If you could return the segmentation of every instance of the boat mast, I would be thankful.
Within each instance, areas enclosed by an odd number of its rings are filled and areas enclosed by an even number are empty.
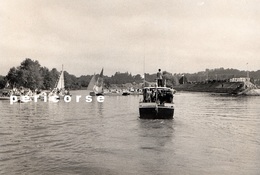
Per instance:
[[[63,79],[62,73],[63,75],[63,65],[62,63],[62,67],[61,78],[61,82],[65,81]],[[62,87],[62,82],[61,85]],[[60,89],[62,88],[61,86]]]
[[[145,88],[145,41],[144,44],[144,49],[143,62],[143,68],[144,76],[143,81],[143,85]]]
[[[248,67],[248,63],[246,63],[247,67],[247,78],[249,78],[249,74]]]

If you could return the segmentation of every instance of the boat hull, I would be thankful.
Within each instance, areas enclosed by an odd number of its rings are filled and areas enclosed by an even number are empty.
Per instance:
[[[90,92],[89,95],[92,96],[96,96],[95,92]]]
[[[10,100],[10,97],[6,97],[2,96],[4,97],[0,97],[0,100]]]
[[[122,95],[125,96],[127,96],[131,94],[128,92],[123,92]]]
[[[105,96],[103,95],[105,94],[101,93],[90,92],[89,95],[92,96]]]
[[[141,120],[142,119],[173,119],[174,113],[174,108],[173,104],[169,104],[159,105],[152,103],[140,103],[139,108],[139,112]]]

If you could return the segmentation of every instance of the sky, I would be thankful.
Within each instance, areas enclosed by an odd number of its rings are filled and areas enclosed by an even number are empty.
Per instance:
[[[0,75],[6,75],[11,67],[17,67],[26,58],[38,60],[41,65],[50,69],[55,68],[61,70],[63,64],[66,71],[77,76],[98,73],[104,68],[104,74],[110,76],[117,72],[128,72],[133,74],[156,73],[159,68],[172,73],[193,73],[207,69],[212,69],[221,67],[255,71],[260,69],[260,62],[259,58],[260,52],[260,1],[256,0],[151,0],[42,0],[9,0],[0,2]]]

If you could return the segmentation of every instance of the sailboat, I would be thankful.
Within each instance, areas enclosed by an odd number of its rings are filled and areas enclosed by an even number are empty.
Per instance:
[[[104,84],[103,81],[104,83],[103,76],[103,67],[101,71],[101,72],[97,78],[95,74],[94,73],[93,77],[92,77],[87,89],[88,90],[92,91],[90,93],[91,96],[97,96],[104,95],[103,84]]]
[[[58,96],[58,100],[61,96],[62,97],[66,95],[70,95],[68,91],[66,89],[65,91],[65,86],[64,77],[63,64],[62,66],[62,70],[60,74],[59,78],[54,87],[52,91],[50,92],[49,97],[54,96]]]
[[[90,94],[91,96],[95,96],[95,92],[94,94],[93,90],[96,80],[96,75],[94,74],[91,79],[88,85],[87,90],[90,91],[91,91]]]

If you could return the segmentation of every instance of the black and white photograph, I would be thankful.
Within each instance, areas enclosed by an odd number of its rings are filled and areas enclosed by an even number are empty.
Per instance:
[[[0,6],[0,174],[7,175],[260,175],[260,170],[260,10],[260,1],[254,0],[80,0],[1,0]]]

